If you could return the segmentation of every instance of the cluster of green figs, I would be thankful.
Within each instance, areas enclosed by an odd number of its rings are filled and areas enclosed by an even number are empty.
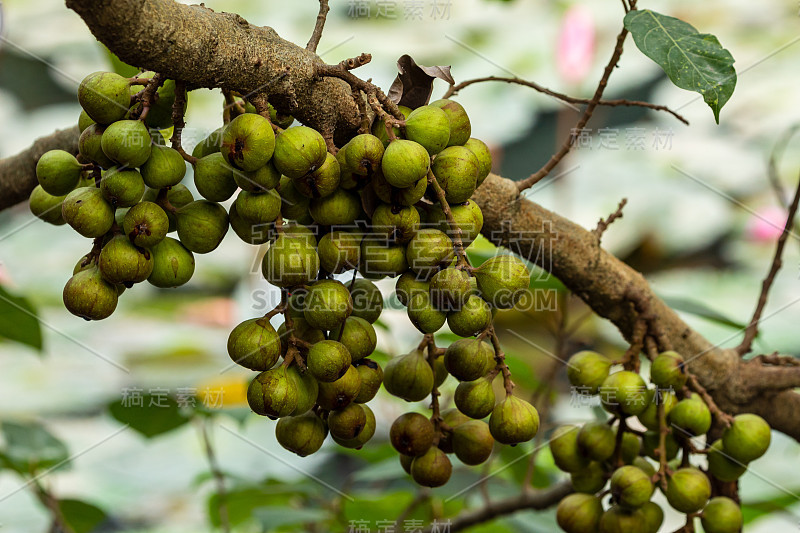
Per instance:
[[[557,510],[557,522],[567,533],[656,533],[664,520],[663,508],[651,500],[657,486],[662,491],[669,506],[693,520],[699,517],[706,533],[736,533],[741,530],[743,519],[740,507],[732,498],[713,494],[711,478],[722,483],[735,482],[746,470],[748,464],[766,453],[771,439],[770,428],[766,421],[754,414],[742,414],[735,416],[713,442],[708,435],[712,428],[712,412],[699,394],[691,393],[686,386],[688,376],[683,356],[673,351],[662,352],[653,360],[650,369],[650,388],[638,373],[626,370],[610,372],[614,363],[607,357],[596,352],[585,351],[574,354],[568,361],[568,378],[575,389],[590,395],[598,395],[603,408],[612,415],[612,419],[557,427],[552,434],[549,447],[557,467],[570,475],[575,492],[561,500]],[[703,468],[692,464],[690,460],[705,457]],[[604,509],[603,501],[606,496],[610,499]]]
[[[78,156],[59,150],[44,153],[37,163],[38,186],[30,198],[32,213],[53,225],[67,224],[95,244],[78,263],[62,294],[67,310],[90,321],[111,316],[123,291],[144,280],[163,289],[187,283],[194,273],[194,255],[215,251],[231,227],[241,240],[254,245],[269,244],[260,268],[266,281],[282,290],[281,304],[272,313],[240,322],[230,334],[227,346],[232,361],[255,372],[246,396],[253,412],[275,419],[278,443],[302,457],[318,451],[329,434],[341,447],[360,448],[375,434],[375,416],[367,405],[382,385],[389,393],[412,403],[430,399],[449,374],[459,380],[454,408],[429,417],[414,411],[400,416],[391,426],[390,439],[415,482],[432,487],[446,483],[451,473],[450,453],[469,466],[485,462],[496,442],[512,445],[530,440],[538,432],[538,414],[531,404],[508,393],[498,401],[492,384],[500,372],[493,345],[486,340],[495,310],[513,308],[530,287],[527,263],[512,255],[497,255],[473,269],[461,252],[477,238],[484,222],[481,209],[469,199],[491,170],[491,156],[486,144],[472,137],[469,118],[460,103],[444,99],[413,109],[399,107],[405,119],[375,120],[370,132],[359,132],[338,150],[315,129],[298,125],[269,106],[269,114],[238,96],[227,123],[200,142],[190,156],[168,145],[163,133],[175,119],[175,83],[160,80],[150,71],[129,79],[108,71],[88,75],[79,86],[81,132]],[[383,310],[383,296],[373,281],[396,277],[396,294],[418,331],[431,335],[446,325],[461,338],[443,351],[423,347],[390,360],[384,369],[369,357],[377,346],[374,325]],[[189,162],[193,168],[194,193],[182,183]],[[285,321],[275,330],[270,318],[281,313]]]

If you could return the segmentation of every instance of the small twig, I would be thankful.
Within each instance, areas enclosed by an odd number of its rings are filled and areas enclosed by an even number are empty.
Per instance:
[[[320,7],[318,16],[317,16],[314,30],[307,44],[306,49],[312,52],[316,52],[319,43],[321,38],[329,9],[328,0],[319,0]]]
[[[442,432],[442,418],[440,414],[439,398],[440,394],[437,387],[433,387],[431,394],[431,407],[432,411],[431,420],[434,426],[434,446],[438,445]],[[427,348],[427,359],[433,373],[435,374],[436,346],[435,345],[433,335],[427,335],[424,337],[428,337]]]
[[[342,61],[338,64],[339,68],[346,70],[352,70],[358,68],[367,64],[371,61],[373,55],[366,53],[361,53],[360,55],[355,57],[346,59]]]
[[[218,509],[220,521],[220,526],[225,533],[230,533],[230,523],[227,499],[227,491],[225,485],[225,476],[218,464],[211,440],[209,429],[211,419],[207,417],[202,420],[198,420],[197,425],[200,433],[205,455],[208,462],[209,468],[215,482],[219,505]]]
[[[181,142],[182,131],[186,126],[184,118],[185,109],[187,97],[186,90],[186,82],[180,80],[176,80],[175,95],[175,99],[172,110],[172,121],[174,126],[174,130],[171,139],[171,144],[172,148],[179,152],[186,161],[193,165],[197,163],[197,158],[187,153],[182,147]]]
[[[798,185],[788,213],[787,219],[782,233],[778,239],[775,254],[768,274],[762,284],[762,288],[754,314],[745,332],[744,338],[736,350],[740,355],[744,355],[750,352],[752,344],[758,333],[758,326],[764,309],[766,305],[769,291],[782,265],[782,254],[787,240],[793,226],[794,220],[800,201],[800,175],[798,178]]]
[[[493,324],[492,323],[489,334],[495,351],[496,370],[503,373],[504,388],[506,392],[507,397],[512,395],[515,385],[511,378],[511,373],[505,361],[505,355],[501,346]]]
[[[366,110],[366,103],[362,91],[356,89],[352,89],[353,98],[358,108],[361,121],[359,129],[359,134],[370,133],[370,118]]]
[[[598,241],[600,241],[603,234],[614,221],[623,217],[623,209],[627,203],[627,198],[623,198],[619,203],[617,209],[605,219],[600,219],[596,227],[592,232],[597,236]]]
[[[322,77],[333,77],[341,79],[345,81],[353,88],[362,91],[368,95],[374,95],[380,103],[391,115],[400,120],[403,120],[403,115],[396,104],[390,100],[380,88],[370,82],[360,79],[343,66],[343,62],[337,65],[319,64],[315,66],[316,75]]]
[[[615,441],[615,448],[612,461],[612,464],[616,466],[617,468],[623,465],[622,450],[623,436],[627,428],[625,418],[621,416],[619,419]]]
[[[74,533],[74,530],[65,520],[57,498],[44,487],[37,478],[33,478],[32,480],[35,493],[40,502],[49,510],[52,520],[52,525],[51,530],[60,533]]]
[[[669,473],[666,448],[666,437],[669,432],[669,428],[666,421],[666,413],[663,399],[660,397],[657,406],[657,412],[659,428],[659,441],[657,451],[659,466],[658,474],[661,487],[666,492],[667,484],[667,477]]]
[[[430,186],[434,189],[447,221],[453,235],[453,241],[457,256],[458,268],[469,270],[470,267],[468,262],[463,244],[461,228],[457,224],[453,216],[446,198],[446,194],[439,184],[432,171],[429,170],[427,179]]]
[[[727,427],[729,427],[733,421],[733,417],[720,409],[707,391],[699,382],[693,374],[689,373],[686,384],[687,383],[688,388],[699,394],[708,407],[714,417]]]
[[[150,109],[154,103],[158,96],[156,91],[164,83],[164,76],[158,72],[152,77],[147,85],[141,92],[141,98],[142,106],[137,118],[143,122],[146,118]]]

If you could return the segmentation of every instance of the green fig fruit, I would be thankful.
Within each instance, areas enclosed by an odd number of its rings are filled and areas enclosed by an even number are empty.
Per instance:
[[[530,272],[522,260],[512,255],[499,255],[488,260],[473,270],[473,274],[477,279],[477,284],[483,298],[493,307],[499,309],[511,309],[528,290],[530,282]]]
[[[186,172],[186,163],[180,153],[176,150],[172,148],[158,145],[153,145],[150,156],[140,169],[143,180],[147,186],[156,189],[166,188],[174,186],[181,182]]]
[[[332,435],[333,440],[338,444],[346,448],[359,449],[373,437],[376,427],[376,420],[373,412],[368,406],[362,404],[361,406],[366,415],[366,423],[357,436],[351,439],[343,439]]]
[[[434,379],[433,371],[421,350],[415,350],[403,355],[392,358],[385,366],[383,383],[387,391],[391,394],[409,401],[420,401],[427,397],[432,391]]]
[[[260,373],[251,381],[247,391],[247,400],[250,407],[256,414],[278,418],[288,416],[296,409],[298,401],[296,388],[294,382],[289,376],[287,368],[284,366],[280,366]]]
[[[213,153],[200,159],[195,163],[194,176],[194,183],[199,193],[205,198],[210,201],[221,202],[228,200],[236,190],[237,186],[234,177],[234,169],[225,160],[221,153]]]
[[[571,356],[567,363],[567,375],[570,382],[574,387],[591,394],[597,394],[602,384],[608,376],[611,365],[611,360],[605,356],[595,352],[589,351],[582,351]]]
[[[331,194],[324,197],[312,199],[309,206],[309,212],[314,221],[323,226],[333,226],[337,225],[344,226],[352,224],[361,212],[361,204],[359,196],[355,193],[340,188]]]
[[[659,460],[658,453],[657,454],[659,443],[659,431],[648,431],[644,433],[642,443],[642,453],[654,460]],[[668,433],[665,438],[665,448],[667,459],[668,461],[676,457],[680,447],[673,434],[672,433]]]
[[[276,426],[276,438],[281,446],[301,457],[305,457],[314,453],[321,448],[327,434],[325,425],[315,413],[308,413],[300,416],[288,416],[280,419]]]
[[[674,393],[670,391],[648,389],[647,394],[647,408],[637,416],[639,420],[647,429],[655,431],[659,429],[658,410],[659,404],[663,404],[665,416],[668,416],[670,411],[677,405],[678,401]]]
[[[262,317],[246,320],[235,327],[229,335],[227,343],[227,351],[233,362],[248,369],[256,371],[264,371],[270,369],[279,360],[281,353],[280,340],[277,333],[268,320]]]
[[[639,438],[636,434],[629,432],[624,432],[621,445],[621,457],[624,464],[632,464],[636,457],[639,456],[642,446],[642,444]]]
[[[759,416],[754,414],[741,414],[734,417],[733,423],[723,432],[722,439],[725,449],[733,458],[741,462],[746,463],[761,457],[767,450],[770,444],[771,438],[770,428],[767,422]]]
[[[460,412],[456,409],[445,409],[440,415],[444,424],[448,425],[451,430],[441,431],[438,447],[447,454],[450,454],[454,452],[452,443],[453,431],[456,427],[470,420],[470,418]]]
[[[370,176],[380,168],[381,162],[384,152],[384,145],[378,137],[370,134],[361,134],[356,136],[347,143],[343,149],[345,150],[345,161],[348,168],[354,174],[365,176]]]
[[[666,494],[667,500],[672,507],[682,513],[693,513],[698,511],[704,507],[711,495],[711,485],[706,475],[698,469],[693,467],[685,467],[677,470],[669,477]]]
[[[302,221],[305,218],[310,219],[309,208],[311,200],[307,197],[303,196],[295,187],[293,181],[285,176],[280,178],[278,189],[282,200],[281,214],[286,219]]]
[[[257,114],[245,113],[234,118],[225,128],[223,132],[220,152],[228,163],[236,168],[248,172],[255,171],[264,166],[272,158],[276,143],[275,135],[269,120]]]
[[[491,171],[492,167],[492,158],[490,150],[484,142],[474,138],[470,138],[465,144],[464,146],[472,151],[478,160],[479,170],[477,182],[477,186],[481,185]]]
[[[154,246],[163,240],[166,236],[169,226],[169,221],[167,216],[163,209],[156,204],[151,202],[143,201],[131,207],[125,215],[122,226],[124,233],[136,246],[143,247],[150,247]]]
[[[336,410],[330,412],[327,420],[329,430],[332,436],[340,439],[347,440],[355,438],[362,430],[366,426],[367,418],[366,412],[362,405],[355,403],[351,403],[342,409]]]
[[[192,156],[198,159],[200,159],[210,154],[220,152],[222,143],[222,138],[224,130],[224,127],[220,127],[212,132],[205,138],[201,142],[196,145],[192,151]]]
[[[484,418],[492,412],[495,406],[495,394],[492,385],[492,380],[488,378],[481,378],[471,382],[464,381],[457,386],[454,397],[455,404],[459,411],[470,418],[479,419]]]
[[[724,482],[731,482],[735,481],[744,474],[747,469],[747,465],[737,460],[730,456],[724,446],[723,440],[719,439],[710,446],[707,456],[708,462],[708,471],[717,479]]]
[[[234,181],[241,189],[250,192],[264,192],[277,188],[280,182],[281,176],[271,161],[254,171],[248,172],[238,170],[234,170]]]
[[[585,467],[579,470],[570,473],[570,477],[573,487],[576,492],[590,494],[595,494],[603,489],[606,483],[606,474],[600,463],[592,461]]]
[[[129,81],[121,75],[111,72],[95,72],[85,77],[81,82],[78,89],[78,99],[82,108],[91,119],[100,124],[109,124],[123,118],[128,112],[130,106],[131,92]]]
[[[606,423],[597,421],[595,422],[589,422],[583,425],[578,432],[577,437],[578,446],[581,454],[595,461],[605,461],[613,456],[615,448],[615,431]]]
[[[382,202],[393,205],[400,206],[413,206],[422,199],[425,194],[427,187],[427,178],[421,178],[416,182],[407,187],[399,188],[392,185],[386,180],[381,171],[377,171],[372,177],[371,186],[375,194]]]
[[[118,298],[118,291],[116,287],[104,279],[97,267],[92,266],[78,272],[71,277],[65,286],[63,292],[63,301],[66,308],[69,312],[86,320],[101,320],[111,315],[117,306]]]
[[[668,351],[660,354],[653,360],[650,372],[650,378],[653,383],[660,388],[671,389],[678,391],[682,390],[688,377],[683,357],[673,351]]]
[[[488,424],[480,420],[471,420],[463,423],[453,429],[452,442],[453,451],[460,461],[467,465],[477,465],[485,462],[489,457],[493,449],[494,440],[490,432]]]
[[[283,234],[270,246],[262,261],[262,273],[268,282],[279,287],[286,288],[309,283],[316,278],[319,268],[319,258],[315,248],[315,244],[306,237],[301,237]]]
[[[645,533],[648,524],[644,512],[640,509],[630,510],[618,505],[614,505],[602,514],[598,526],[598,533],[621,533],[638,532]]]
[[[399,276],[395,286],[395,292],[398,299],[403,306],[408,306],[410,299],[417,294],[427,294],[430,290],[430,282],[419,280],[413,272],[406,272]]]
[[[29,198],[29,207],[32,214],[44,221],[57,226],[65,224],[65,221],[62,215],[62,205],[66,196],[55,196],[48,193],[38,184],[33,190]]]
[[[466,302],[460,310],[448,312],[447,322],[452,332],[459,336],[466,337],[477,335],[486,329],[491,323],[492,315],[491,310],[487,303],[481,298],[473,295],[468,298]]]
[[[327,196],[334,193],[340,185],[341,175],[340,165],[336,157],[327,152],[325,162],[314,170],[302,177],[293,179],[293,182],[298,192],[310,198],[319,198]]]
[[[260,245],[269,241],[274,230],[274,226],[270,223],[254,223],[240,216],[238,212],[235,202],[230,206],[228,214],[230,226],[239,238],[246,243],[256,245]]]
[[[157,90],[155,100],[150,107],[145,119],[146,124],[152,128],[164,129],[169,128],[172,124],[172,108],[175,101],[175,90],[176,86],[174,80],[166,79]],[[156,73],[150,71],[139,74],[135,77],[139,78],[146,78],[151,77]],[[143,90],[145,86],[139,86]]]
[[[603,408],[613,414],[632,416],[638,415],[647,408],[647,389],[644,381],[638,374],[628,371],[621,371],[610,375],[604,380],[600,388],[600,397]]]
[[[160,288],[172,288],[180,286],[188,282],[194,274],[195,264],[193,254],[179,241],[168,236],[150,249],[153,260],[153,270],[147,280],[150,284]]]
[[[294,318],[292,321],[292,335],[298,339],[305,341],[311,345],[326,339],[323,331],[312,327],[302,318]],[[289,334],[287,330],[286,323],[282,323],[277,330],[281,343],[281,353],[285,355],[289,346]]]
[[[576,493],[566,496],[559,503],[556,512],[556,520],[560,528],[567,533],[584,533],[597,532],[599,524],[603,511],[601,500],[593,495]]]
[[[392,446],[401,454],[417,457],[423,455],[432,447],[434,439],[434,427],[430,420],[422,414],[413,412],[402,414],[392,423],[389,434]]]
[[[590,458],[584,454],[578,442],[578,438],[580,427],[576,425],[564,425],[556,428],[552,434],[549,443],[549,447],[557,467],[563,471],[568,472],[573,472],[583,469],[590,462]]]
[[[354,366],[349,366],[343,376],[337,380],[332,382],[320,382],[317,402],[322,409],[328,410],[341,409],[355,400],[359,393],[361,384],[359,373]]]
[[[423,333],[434,333],[440,329],[444,324],[448,315],[443,311],[438,310],[434,305],[429,294],[425,293],[420,293],[412,297],[407,306],[407,314],[410,321],[417,329]]]
[[[352,311],[352,299],[346,286],[337,280],[320,280],[312,284],[306,298],[304,316],[307,322],[313,327],[325,330],[331,330],[342,324]]]
[[[383,297],[380,291],[375,284],[368,280],[364,279],[357,279],[350,285],[350,290],[353,303],[353,311],[351,316],[361,318],[371,323],[375,323],[382,313],[383,307]]]
[[[290,365],[288,372],[289,377],[293,380],[297,393],[298,400],[296,409],[292,412],[292,416],[299,416],[311,410],[316,404],[319,392],[319,382],[307,371],[301,373],[296,365]]]
[[[135,205],[140,202],[143,197],[145,190],[145,185],[141,175],[136,169],[125,169],[118,167],[112,167],[102,173],[102,179],[100,188],[106,200],[112,205],[116,207],[130,207]]]
[[[99,256],[98,265],[104,278],[111,283],[138,283],[147,279],[153,271],[153,259],[148,249],[137,248],[125,235],[116,235],[104,245]]]
[[[330,338],[337,340],[346,346],[354,362],[369,356],[375,350],[377,343],[377,338],[375,330],[369,322],[361,318],[351,316],[345,320],[343,324],[331,330]]]
[[[293,122],[294,122],[294,118],[290,115],[282,113],[276,110],[271,103],[268,103],[269,115],[270,121],[275,125],[284,130],[290,127]]]
[[[161,195],[160,190],[147,188],[143,196],[143,200],[153,202],[160,206],[166,213],[169,220],[169,233],[173,232],[177,230],[177,218],[176,213],[172,211],[179,209],[194,201],[192,194],[185,185],[179,184],[170,188],[165,195]]]
[[[610,479],[610,485],[611,493],[615,501],[621,506],[630,509],[635,509],[640,507],[650,500],[654,490],[654,487],[648,475],[640,469],[631,465],[627,465],[619,468],[614,472]]]
[[[93,162],[103,168],[107,168],[114,166],[114,162],[106,156],[102,149],[102,136],[105,130],[104,126],[97,124],[92,124],[81,133],[78,144],[79,154],[83,161],[88,161]]]
[[[741,530],[743,523],[743,515],[740,507],[736,502],[729,498],[722,496],[718,496],[710,500],[702,512],[701,517],[701,523],[706,533],[737,533]]]
[[[96,123],[86,112],[86,111],[82,109],[79,115],[78,123],[79,131],[82,132],[86,130],[90,126]]]
[[[77,186],[81,176],[82,167],[74,155],[62,150],[50,150],[42,155],[36,163],[36,175],[40,186],[49,194],[56,196],[62,196],[67,194]]]
[[[109,159],[124,167],[139,167],[147,161],[151,153],[151,138],[146,126],[140,120],[120,120],[107,126],[101,138],[101,144],[102,150]]]
[[[413,207],[392,206],[387,204],[380,204],[375,209],[373,213],[371,227],[373,232],[379,235],[384,235],[392,243],[406,243],[412,239],[416,232],[420,223],[420,219],[419,212]]]
[[[376,117],[372,127],[372,134],[381,140],[384,146],[387,147],[390,141],[387,131],[386,124],[384,120]],[[401,105],[397,106],[404,118],[407,118],[413,110],[408,107]],[[397,126],[393,126],[392,129],[395,137],[401,137],[401,131]]]
[[[361,383],[361,387],[357,397],[353,401],[357,403],[366,403],[372,400],[376,395],[383,381],[383,372],[380,366],[376,362],[366,358],[362,358],[354,363],[359,374]]]
[[[430,447],[425,454],[415,457],[411,465],[411,475],[415,482],[422,486],[431,487],[438,487],[446,484],[450,478],[452,471],[452,465],[449,459],[443,451],[436,447]]]
[[[644,515],[645,527],[644,533],[657,533],[659,530],[664,520],[664,513],[660,506],[654,502],[651,501],[644,504],[639,510]]]
[[[538,413],[534,407],[526,401],[513,396],[508,396],[493,408],[489,421],[490,431],[495,440],[503,444],[513,445],[531,440],[538,433],[539,423]]]
[[[412,270],[425,279],[429,279],[438,269],[441,265],[451,262],[454,256],[453,244],[450,238],[441,231],[433,229],[421,229],[409,242],[406,248],[406,257],[408,265]]]
[[[88,238],[97,238],[108,232],[114,223],[114,210],[104,198],[99,188],[81,187],[70,192],[62,202],[62,215],[64,220],[81,235]]]
[[[447,202],[454,204],[468,201],[476,189],[479,170],[479,164],[477,158],[473,152],[464,146],[453,146],[443,150],[437,155],[432,164],[431,169],[439,184],[445,192]]]
[[[460,205],[450,205],[450,211],[456,225],[460,230],[460,234],[463,246],[466,248],[478,237],[483,226],[484,221],[482,211],[476,202],[472,201],[468,201]],[[450,225],[440,205],[433,205],[428,211],[427,216],[427,222],[435,224],[438,229],[454,239],[455,237],[455,231]]]
[[[307,362],[309,372],[319,381],[329,383],[335,381],[343,376],[348,370],[351,364],[351,357],[349,352],[343,344],[333,340],[324,340],[314,344],[308,349]]]
[[[333,231],[323,236],[319,241],[318,250],[322,270],[335,274],[339,274],[349,269],[357,268],[359,263],[361,238],[359,235],[344,231]]]
[[[402,244],[391,245],[386,237],[370,233],[363,237],[361,243],[359,271],[363,276],[375,279],[385,276],[395,277],[409,269],[406,258],[407,252],[406,246]]]
[[[448,372],[460,381],[474,381],[487,374],[495,365],[495,354],[492,345],[482,340],[469,338],[455,341],[446,349],[444,356],[444,365]]]
[[[285,130],[277,135],[274,149],[273,162],[280,173],[292,179],[298,179],[311,172],[325,163],[327,152],[327,147],[324,139],[320,133],[311,128],[303,126],[296,126]]]
[[[712,420],[710,411],[708,407],[698,394],[679,401],[670,412],[667,418],[668,423],[675,429],[673,430],[678,436],[683,437],[698,436],[707,433],[711,427]]]
[[[447,147],[450,139],[450,122],[447,113],[439,107],[428,105],[424,105],[411,112],[405,121],[405,128],[406,138],[423,146],[431,156],[437,154]]]
[[[275,221],[280,214],[281,208],[281,198],[276,191],[256,192],[240,191],[234,203],[238,214],[244,220],[252,225],[259,226],[265,226]]]
[[[464,108],[458,102],[447,99],[442,99],[430,103],[430,106],[438,107],[444,111],[449,121],[450,137],[447,146],[459,146],[463,145],[470,139],[471,131],[471,124],[468,116]]]
[[[430,282],[430,292],[431,298],[436,308],[443,311],[456,311],[460,310],[466,301],[471,290],[471,286],[469,280],[469,276],[465,271],[457,269],[453,267],[448,267],[434,274]]]
[[[176,216],[176,224],[179,239],[186,248],[192,252],[201,254],[208,253],[217,248],[228,231],[229,221],[226,211],[220,204],[204,200],[198,200],[188,204],[178,210]]]
[[[631,464],[636,467],[643,471],[650,479],[655,475],[657,471],[655,467],[646,458],[641,456],[637,456],[632,462]]]
[[[430,156],[424,146],[413,141],[407,140],[395,140],[389,144],[384,153],[381,163],[382,174],[387,182],[394,187],[401,188],[409,187],[426,177],[430,166]]]

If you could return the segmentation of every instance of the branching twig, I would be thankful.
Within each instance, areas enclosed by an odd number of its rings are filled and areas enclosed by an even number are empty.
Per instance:
[[[513,389],[515,386],[511,378],[511,373],[505,361],[505,355],[501,346],[493,324],[492,324],[489,329],[490,338],[495,351],[496,369],[503,373],[504,388],[507,396],[513,395]]]
[[[198,421],[198,427],[204,447],[204,451],[210,470],[215,482],[218,500],[219,504],[218,509],[220,521],[220,526],[225,533],[230,533],[230,523],[227,499],[227,491],[225,485],[225,476],[218,464],[211,440],[209,429],[211,418],[207,417]]]
[[[617,209],[610,215],[605,219],[600,219],[596,227],[592,232],[596,235],[599,242],[601,239],[603,234],[612,223],[616,220],[623,217],[623,209],[627,203],[627,198],[623,198],[618,205]]]
[[[181,80],[176,80],[175,85],[175,99],[172,111],[172,121],[174,126],[174,130],[171,139],[171,144],[172,148],[178,151],[186,161],[193,165],[197,163],[197,158],[187,153],[183,148],[181,142],[182,131],[185,127],[185,123],[184,116],[187,96],[186,91],[186,83]]]
[[[462,240],[462,230],[457,224],[453,216],[446,198],[444,190],[442,189],[432,171],[429,170],[427,179],[430,186],[434,189],[447,221],[453,235],[453,242],[456,250],[458,267],[460,269],[467,269],[471,268],[468,262]]]
[[[349,61],[345,60],[337,65],[317,64],[315,70],[318,77],[333,77],[341,79],[348,83],[352,88],[362,91],[368,95],[374,95],[382,106],[393,116],[401,121],[404,117],[395,103],[390,100],[380,88],[368,81],[365,81],[352,74],[347,66]],[[370,55],[363,53],[360,57]]]
[[[315,52],[320,41],[326,20],[327,15],[330,9],[328,4],[328,0],[319,0],[320,7],[318,15],[316,19],[315,27],[306,47],[307,51]]]

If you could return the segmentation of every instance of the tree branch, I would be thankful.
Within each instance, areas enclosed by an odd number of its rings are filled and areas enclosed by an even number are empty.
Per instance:
[[[326,20],[327,15],[330,9],[328,4],[328,0],[319,0],[320,6],[319,13],[317,17],[314,29],[305,49],[311,52],[315,52],[320,41]]]

